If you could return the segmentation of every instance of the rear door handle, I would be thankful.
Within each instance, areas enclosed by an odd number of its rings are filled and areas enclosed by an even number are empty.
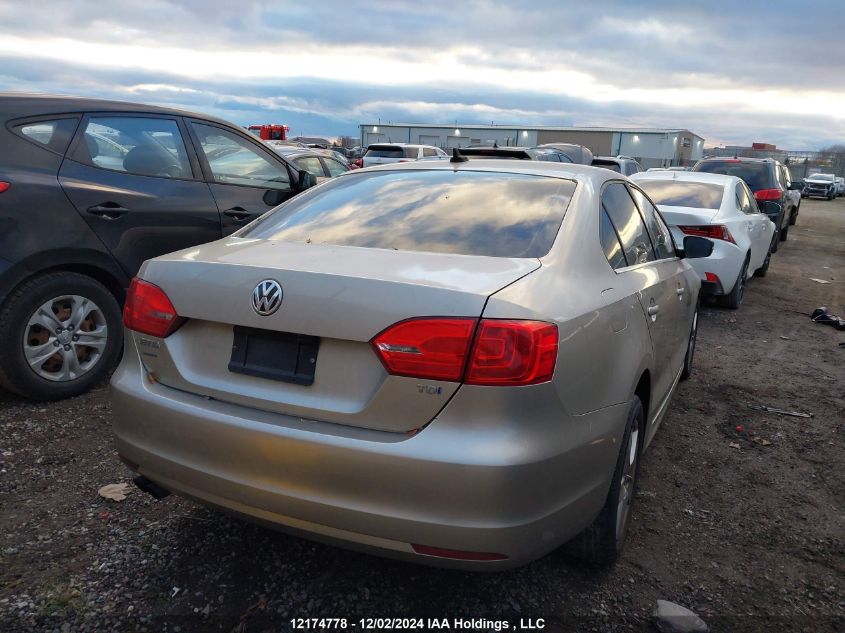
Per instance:
[[[92,206],[86,209],[87,213],[107,219],[114,220],[129,212],[129,209],[123,207],[116,203],[110,202],[106,202],[101,204]]]
[[[657,313],[658,315],[659,310],[659,306],[657,305],[650,305],[647,309],[647,313],[654,321],[656,318]]]
[[[237,206],[223,212],[223,214],[236,220],[242,221],[251,218],[253,214],[247,211],[241,207]]]
[[[684,287],[680,287],[676,290],[676,294],[680,296],[684,294],[685,290],[685,288]]]

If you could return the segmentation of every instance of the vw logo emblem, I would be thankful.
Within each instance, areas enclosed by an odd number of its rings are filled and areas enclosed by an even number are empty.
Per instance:
[[[282,303],[283,293],[281,286],[277,281],[271,279],[267,279],[258,283],[253,292],[252,299],[252,307],[257,314],[264,316],[269,316],[276,312]]]

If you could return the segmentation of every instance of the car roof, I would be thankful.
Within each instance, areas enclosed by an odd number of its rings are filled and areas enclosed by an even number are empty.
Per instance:
[[[578,164],[528,160],[494,159],[473,160],[470,156],[467,161],[455,162],[445,160],[437,161],[418,161],[402,163],[394,163],[369,167],[350,172],[342,177],[348,177],[357,174],[381,171],[466,171],[501,173],[511,173],[555,177],[590,183],[597,189],[605,182],[611,180],[625,180],[625,177],[616,172],[601,168]]]
[[[635,183],[643,181],[663,181],[684,182],[712,184],[725,186],[742,181],[739,177],[731,175],[718,174],[707,172],[670,171],[640,172],[629,176],[630,180]]]
[[[166,114],[174,116],[189,116],[220,123],[232,127],[238,127],[230,122],[204,114],[171,108],[120,101],[73,96],[32,93],[20,93],[0,92],[0,112],[4,119],[24,117],[32,117],[100,111],[111,112]]]
[[[772,158],[763,158],[741,157],[719,156],[721,157],[711,157],[703,158],[698,162],[714,162],[718,161],[725,162],[742,162],[751,163],[774,164],[779,162]]]

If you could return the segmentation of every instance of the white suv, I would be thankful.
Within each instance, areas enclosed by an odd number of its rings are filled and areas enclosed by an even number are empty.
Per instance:
[[[369,145],[363,157],[363,167],[384,164],[415,161],[424,158],[439,158],[444,159],[449,156],[441,149],[433,146],[401,143],[381,143]]]

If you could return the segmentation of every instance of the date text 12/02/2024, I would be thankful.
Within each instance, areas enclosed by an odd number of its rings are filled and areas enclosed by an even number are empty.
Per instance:
[[[521,618],[516,622],[478,618],[387,618],[365,617],[355,620],[344,618],[291,618],[290,623],[293,630],[302,630],[323,631],[356,629],[385,631],[414,630],[421,631],[444,630],[471,631],[537,631],[545,629],[545,619]]]

